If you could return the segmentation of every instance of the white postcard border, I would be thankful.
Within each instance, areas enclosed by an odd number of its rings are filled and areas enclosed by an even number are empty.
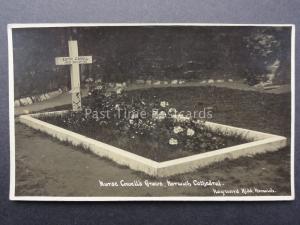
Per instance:
[[[7,24],[8,44],[8,65],[9,71],[8,75],[9,85],[9,118],[10,140],[10,181],[9,200],[27,201],[117,201],[195,201],[287,201],[295,199],[295,179],[294,174],[295,164],[294,160],[295,148],[294,144],[295,142],[294,138],[295,126],[295,24],[233,24],[211,23],[47,23],[23,24]],[[17,28],[34,28],[67,27],[95,27],[97,26],[251,26],[290,27],[292,28],[291,37],[291,159],[290,161],[291,175],[290,179],[291,183],[291,195],[287,196],[231,196],[187,197],[180,196],[168,197],[66,197],[36,196],[15,196],[15,129],[14,106],[14,76],[13,53],[12,29]]]

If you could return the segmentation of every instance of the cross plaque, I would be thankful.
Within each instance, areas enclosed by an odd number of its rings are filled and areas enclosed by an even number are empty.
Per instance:
[[[72,102],[72,107],[73,111],[78,111],[82,110],[81,98],[80,87],[80,79],[79,64],[91,64],[92,62],[92,56],[78,56],[78,45],[76,40],[69,40],[68,43],[69,53],[69,57],[56,57],[55,60],[56,65],[70,65],[71,82]]]

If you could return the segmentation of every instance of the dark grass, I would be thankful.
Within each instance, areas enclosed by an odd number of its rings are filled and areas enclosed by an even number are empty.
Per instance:
[[[33,134],[37,134],[41,137],[43,137],[47,138],[56,143],[60,144],[64,146],[70,146],[70,142],[66,141],[62,141],[52,136],[47,135],[49,134],[44,133],[39,130],[34,129],[30,127],[25,127],[28,129],[30,129]],[[74,148],[74,150],[81,152],[81,153],[93,156],[95,156],[102,160],[109,162],[113,162],[114,161],[110,159],[105,157],[100,157],[102,156],[97,155],[92,152],[86,147],[82,144],[78,144],[80,145],[72,145],[72,148]],[[130,167],[123,165],[121,165],[117,164],[118,168],[128,168]],[[141,172],[137,172],[138,174]],[[30,136],[27,137],[30,138]],[[153,176],[148,176],[151,177]]]

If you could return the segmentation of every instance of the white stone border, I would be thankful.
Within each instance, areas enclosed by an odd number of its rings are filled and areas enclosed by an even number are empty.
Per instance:
[[[75,146],[81,146],[99,156],[108,158],[121,165],[125,165],[134,170],[141,171],[152,176],[161,177],[165,177],[177,174],[189,172],[193,171],[199,168],[207,166],[213,163],[221,161],[225,159],[235,159],[242,156],[253,155],[258,153],[262,153],[279,150],[287,145],[287,138],[281,136],[244,129],[210,122],[206,122],[207,126],[214,130],[220,130],[227,132],[240,133],[255,141],[204,153],[197,154],[190,156],[162,162],[158,162],[129,152],[121,149],[87,137],[79,134],[45,122],[38,119],[39,116],[43,115],[49,116],[67,113],[69,111],[65,110],[66,111],[60,111],[23,115],[18,118],[20,122],[40,131],[44,132],[57,139],[68,142]]]
[[[36,102],[41,102],[46,100],[51,99],[58,96],[63,93],[62,89],[59,88],[58,90],[45,93],[38,95],[26,97],[14,100],[14,106],[17,107],[23,106],[30,105]]]

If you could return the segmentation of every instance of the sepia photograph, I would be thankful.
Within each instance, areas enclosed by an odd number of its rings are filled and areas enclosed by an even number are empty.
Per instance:
[[[249,201],[294,200],[294,25],[224,24],[125,24],[8,24],[10,130],[10,200],[49,201],[175,201]]]

